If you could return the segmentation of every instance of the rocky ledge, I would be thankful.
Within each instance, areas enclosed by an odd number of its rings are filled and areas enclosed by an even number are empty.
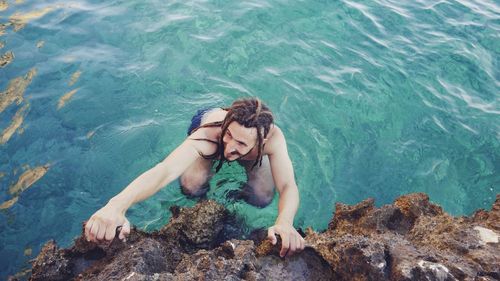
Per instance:
[[[249,240],[239,240],[237,222],[222,206],[212,201],[202,201],[192,208],[173,208],[171,221],[159,231],[151,233],[133,230],[126,243],[116,239],[106,245],[89,244],[81,235],[70,249],[59,249],[54,241],[48,242],[33,263],[31,280],[249,280],[500,280],[500,193],[497,197],[491,211],[479,210],[469,217],[453,217],[444,212],[440,206],[430,203],[427,195],[418,193],[400,197],[392,204],[376,208],[371,198],[351,207],[338,202],[332,221],[324,232],[318,233],[309,229],[304,233],[307,246],[304,252],[282,260],[278,255],[278,246],[272,246],[261,232],[255,232]]]

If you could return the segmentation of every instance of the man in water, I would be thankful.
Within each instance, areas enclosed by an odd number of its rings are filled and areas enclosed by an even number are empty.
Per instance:
[[[117,227],[122,226],[118,237],[123,240],[130,232],[130,224],[124,213],[134,204],[148,198],[179,177],[182,190],[185,194],[192,196],[201,196],[208,191],[208,183],[213,174],[212,167],[216,163],[215,172],[218,172],[224,162],[236,161],[245,168],[247,175],[247,183],[241,192],[248,203],[261,207],[268,205],[273,199],[275,186],[279,194],[278,215],[274,225],[268,229],[268,239],[275,245],[277,241],[275,234],[279,234],[282,240],[281,257],[288,256],[304,249],[304,240],[292,225],[299,202],[299,196],[294,177],[293,167],[287,151],[285,138],[282,132],[273,122],[273,116],[269,108],[256,98],[236,100],[229,108],[216,108],[208,110],[201,110],[194,116],[186,139],[161,162],[135,179],[121,192],[110,200],[106,205],[91,216],[85,227],[85,234],[88,241],[111,240],[115,237]]]

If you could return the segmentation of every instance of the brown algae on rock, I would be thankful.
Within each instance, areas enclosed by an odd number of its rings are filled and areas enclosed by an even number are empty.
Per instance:
[[[18,196],[17,196],[13,198],[4,202],[1,204],[0,205],[0,210],[8,209],[9,208],[13,206],[18,200]]]
[[[46,165],[36,167],[33,169],[29,169],[22,174],[19,178],[16,184],[10,187],[9,189],[9,193],[13,195],[17,195],[23,192],[40,179],[46,174],[49,169],[50,165],[46,163]]]
[[[24,14],[18,13],[16,13],[10,17],[10,21],[14,26],[14,31],[18,31],[25,27],[27,23],[31,21],[42,17],[48,13],[54,10],[54,7],[47,7],[42,9],[29,12]]]
[[[0,56],[0,68],[4,68],[6,66],[11,63],[14,58],[14,53],[11,51],[9,51],[4,54]]]
[[[17,111],[12,120],[11,124],[4,130],[0,136],[0,145],[7,143],[12,136],[18,129],[22,124],[24,122],[25,112],[29,107],[28,103],[21,108]]]
[[[75,89],[71,91],[62,96],[59,100],[57,108],[58,109],[62,108],[66,103],[78,90],[79,89]]]
[[[8,5],[7,1],[3,0],[0,0],[0,11],[6,11],[4,10],[8,9]]]
[[[340,204],[328,229],[320,234],[309,229],[305,238],[308,246],[304,251],[285,259],[276,256],[280,246],[262,240],[265,236],[249,240],[239,240],[226,237],[226,231],[241,224],[227,226],[229,215],[223,207],[210,200],[203,200],[191,208],[171,207],[172,216],[168,224],[157,232],[145,233],[133,227],[126,244],[116,238],[111,244],[100,245],[89,242],[85,239],[83,226],[82,234],[70,249],[60,249],[54,241],[47,242],[33,263],[31,280],[146,280],[354,280],[358,281],[377,280],[405,281],[410,280],[498,280],[500,269],[498,246],[496,242],[497,228],[492,227],[485,230],[491,218],[496,224],[500,209],[500,193],[490,211],[483,210],[472,218],[468,217],[455,218],[441,211],[440,207],[429,202],[425,194],[411,194],[398,198],[395,203],[377,208],[370,199],[351,206]],[[483,244],[478,241],[481,230],[485,235],[482,240],[493,241]],[[75,269],[74,264],[84,265]]]
[[[70,86],[74,85],[78,80],[82,72],[79,70],[72,74],[69,84],[69,86]]]
[[[7,30],[5,29],[11,25],[11,23],[9,22],[5,23],[0,23],[0,36],[2,36],[7,33],[4,31]]]
[[[6,90],[0,93],[0,113],[4,111],[9,105],[15,102],[19,105],[23,100],[23,96],[27,86],[31,83],[32,79],[36,74],[36,69],[32,68],[24,77],[19,77],[12,79],[8,85]]]

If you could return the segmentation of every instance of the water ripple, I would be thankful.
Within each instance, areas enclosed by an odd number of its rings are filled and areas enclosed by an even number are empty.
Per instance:
[[[360,3],[353,2],[345,0],[342,1],[342,2],[353,8],[358,11],[362,14],[373,23],[373,25],[377,27],[378,31],[382,33],[387,33],[385,32],[385,28],[382,24],[378,23],[381,21],[378,18],[371,13],[370,12],[368,7]]]
[[[192,115],[199,108],[228,105],[237,97],[258,96],[270,106],[278,124],[285,134],[301,196],[301,207],[296,217],[297,227],[326,228],[334,201],[356,203],[368,196],[374,196],[378,204],[388,203],[398,195],[410,192],[424,192],[454,215],[470,214],[476,208],[489,208],[500,188],[495,163],[500,157],[499,55],[500,7],[497,0],[384,0],[300,1],[266,0],[238,1],[166,1],[116,0],[110,1],[76,0],[69,1],[47,0],[2,6],[4,18],[0,23],[0,54],[14,54],[15,59],[0,69],[0,82],[3,92],[8,93],[0,114],[0,132],[13,132],[21,121],[10,122],[22,105],[29,102],[30,108],[16,134],[0,147],[0,185],[7,186],[16,178],[14,169],[26,164],[33,166],[58,161],[49,172],[15,202],[5,192],[2,198],[11,216],[1,220],[0,248],[1,280],[18,271],[28,261],[22,250],[28,245],[37,253],[36,245],[53,238],[66,247],[81,228],[81,223],[138,175],[161,160],[183,140]],[[260,213],[241,204],[233,207],[252,222],[272,223],[277,208],[271,207]],[[165,214],[154,199],[143,204],[155,213],[131,209],[130,220],[148,222]],[[175,182],[161,195],[164,205],[187,204]],[[39,71],[27,85],[9,84],[35,68]],[[56,105],[65,92],[78,98],[59,111]],[[8,19],[17,13],[26,23],[16,25]],[[227,173],[221,176],[238,181],[241,174]],[[69,228],[54,232],[54,224]],[[32,230],[22,232],[28,223]],[[161,223],[152,222],[147,229]]]

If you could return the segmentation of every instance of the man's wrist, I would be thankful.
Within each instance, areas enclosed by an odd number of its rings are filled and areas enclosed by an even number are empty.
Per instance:
[[[116,197],[114,197],[110,199],[107,205],[111,206],[114,208],[115,208],[124,214],[128,209],[130,207],[129,204],[127,204],[126,200],[121,199]]]
[[[293,226],[293,219],[278,217],[275,222],[275,225],[288,225]]]

